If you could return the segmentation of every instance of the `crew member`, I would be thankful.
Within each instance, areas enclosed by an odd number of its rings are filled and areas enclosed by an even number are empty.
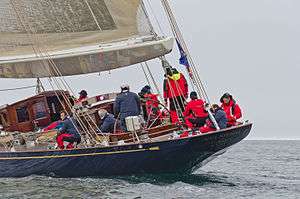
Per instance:
[[[188,85],[185,76],[181,73],[177,71],[177,69],[170,67],[166,69],[166,72],[163,89],[164,87],[164,99],[167,106],[169,101],[169,106],[171,118],[172,123],[176,123],[180,121],[177,114],[177,110],[179,113],[183,113],[185,108],[185,102],[188,96]]]
[[[146,104],[147,100],[145,96],[147,93],[151,92],[150,89],[151,91],[151,87],[147,85],[145,86],[144,86],[138,94],[140,98],[142,110],[144,118],[144,119],[146,122],[148,118],[148,114]]]
[[[147,117],[145,121],[147,121],[149,125],[154,126],[156,126],[160,124],[161,123],[161,119],[160,121],[162,115],[160,110],[159,108],[159,104],[158,95],[151,92],[151,88],[150,86],[146,86],[144,87],[145,91],[144,97],[145,103],[146,113]]]
[[[214,117],[220,129],[223,129],[227,127],[227,119],[225,111],[220,107],[216,104],[213,104],[211,107],[211,112],[213,113],[213,117]],[[214,124],[209,118],[208,120],[207,118],[206,123],[203,127],[200,127],[200,132],[202,133],[206,133],[217,130],[217,129]]]
[[[63,123],[61,122],[63,121],[59,120],[54,122],[53,122],[42,130],[44,132],[45,132],[55,129],[57,130],[61,128]]]
[[[200,127],[204,125],[208,116],[208,114],[206,110],[205,109],[205,103],[202,99],[198,99],[197,93],[193,91],[193,92],[190,93],[190,97],[191,101],[187,104],[185,110],[184,115],[186,123],[189,128]]]
[[[113,117],[115,116],[107,112],[108,111],[104,109],[100,109],[98,112],[98,114],[101,120],[101,124],[99,128],[102,134],[103,133],[112,133],[114,132],[114,128],[116,123],[116,119]]]
[[[239,106],[233,98],[231,94],[227,93],[226,93],[221,97],[220,102],[222,103],[221,106],[226,113],[226,114],[228,121],[227,125],[228,127],[237,125],[237,120],[241,118],[242,116],[242,112]]]
[[[120,124],[123,131],[127,131],[125,120],[126,117],[133,116],[139,116],[141,112],[141,102],[139,97],[136,93],[130,92],[130,90],[129,85],[125,84],[121,86],[121,92],[117,97],[114,104],[114,111],[116,118],[120,117]]]
[[[77,128],[76,121],[71,117],[67,117],[67,113],[64,111],[63,110],[60,114],[61,119],[62,123],[62,127],[59,130],[59,132],[57,138],[56,138],[58,146],[61,149],[65,149],[64,142],[68,142],[67,149],[71,149],[74,148],[73,143],[75,143],[75,141],[78,145],[81,141],[81,138],[79,133],[78,130],[78,126]]]
[[[80,96],[79,97],[76,101],[76,103],[79,103],[84,101],[88,99],[88,95],[86,90],[81,90],[79,93]]]

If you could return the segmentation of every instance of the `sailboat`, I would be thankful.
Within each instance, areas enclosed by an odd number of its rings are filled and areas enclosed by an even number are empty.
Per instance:
[[[48,145],[39,145],[37,139],[26,142],[26,147],[18,148],[18,143],[13,142],[10,146],[2,147],[0,154],[0,177],[20,177],[32,175],[43,175],[61,177],[76,177],[125,175],[147,173],[191,173],[245,138],[250,132],[253,123],[243,123],[239,125],[205,134],[194,130],[188,129],[180,123],[172,124],[167,118],[157,126],[141,126],[141,129],[135,130],[130,133],[122,132],[108,136],[97,134],[97,110],[102,107],[109,110],[112,106],[116,93],[102,94],[91,98],[84,102],[74,105],[70,99],[72,89],[63,76],[68,76],[114,70],[123,67],[127,67],[139,63],[144,63],[144,67],[151,77],[151,70],[146,61],[157,58],[162,60],[164,71],[169,64],[164,56],[172,51],[174,43],[178,45],[181,55],[181,63],[185,65],[192,87],[205,101],[209,101],[205,88],[179,28],[168,0],[161,0],[162,4],[170,23],[174,38],[161,36],[157,34],[152,24],[144,2],[140,0],[56,0],[52,1],[44,0],[2,0],[0,8],[0,78],[39,78],[47,79],[53,90],[41,92],[36,96],[27,99],[21,103],[17,103],[0,110],[1,119],[5,119],[2,113],[6,111],[14,113],[16,122],[20,118],[27,121],[34,115],[35,120],[48,119],[55,115],[57,107],[71,112],[78,121],[83,142],[74,149],[61,150],[55,149]],[[175,136],[187,131],[191,136],[181,137]],[[2,140],[13,136],[8,133],[3,133]],[[36,137],[40,132],[32,132],[30,136]],[[40,118],[36,115],[41,116],[41,109],[46,113]],[[28,106],[23,104],[35,101]],[[38,123],[34,123],[41,126],[45,123]],[[156,86],[154,78],[150,78],[153,82]],[[18,130],[23,131],[21,126]]]

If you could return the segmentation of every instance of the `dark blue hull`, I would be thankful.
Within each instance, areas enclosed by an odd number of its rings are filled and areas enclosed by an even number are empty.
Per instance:
[[[60,177],[75,177],[98,176],[126,175],[144,173],[190,173],[202,166],[205,161],[215,154],[237,143],[246,137],[251,130],[252,124],[248,124],[242,126],[236,127],[213,133],[186,138],[159,142],[148,143],[140,145],[136,144],[103,148],[92,148],[71,150],[59,151],[21,152],[6,152],[0,153],[0,177],[22,177],[32,175],[48,175]]]

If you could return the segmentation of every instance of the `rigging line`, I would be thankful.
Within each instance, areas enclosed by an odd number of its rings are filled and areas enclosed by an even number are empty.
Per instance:
[[[150,86],[151,85],[150,80],[148,76],[144,67],[143,63],[140,63],[142,70],[146,79],[148,85]]]
[[[57,90],[56,92],[54,86],[52,82],[54,80],[51,80],[50,76],[48,79],[51,86],[54,91],[56,96],[59,101],[59,102],[63,107],[64,110],[66,110],[64,103],[62,101],[59,95],[58,94]],[[71,121],[77,131],[80,132],[77,126],[77,125],[74,124],[72,120]],[[83,138],[84,142],[83,143],[85,144],[85,148],[87,146],[86,144],[86,140],[84,139]],[[67,115],[69,116],[68,112],[66,111]]]
[[[163,99],[161,95],[161,92],[159,90],[158,85],[157,85],[152,73],[151,72],[150,70],[147,62],[144,62],[145,65],[151,78],[152,82],[153,83],[157,93],[158,93],[159,97],[159,100],[162,101]],[[141,62],[142,69],[146,78],[147,81],[149,85],[151,84],[145,69],[143,64]],[[151,117],[151,114],[149,114],[147,119],[147,123],[146,121],[148,127],[150,128],[156,121],[158,119],[154,119],[156,120],[149,126],[148,125],[150,121]]]
[[[40,46],[36,44],[38,44],[38,37],[33,37],[33,34],[28,34],[31,32],[33,33],[34,32],[32,28],[32,27],[29,26],[30,31],[27,29],[21,16],[20,15],[20,11],[18,11],[16,7],[19,5],[15,5],[15,4],[12,0],[11,3],[12,4],[19,19],[19,20],[26,31],[28,35],[28,37],[32,39],[33,43],[34,43],[38,46],[36,47]],[[32,46],[34,51],[37,56],[39,55],[39,54],[33,45]],[[63,99],[64,97],[67,103],[68,101],[66,99],[66,95],[65,97],[63,92]],[[66,111],[64,104],[60,101],[61,104],[64,108]],[[45,60],[42,61],[43,65],[45,65]],[[40,50],[40,52],[42,55],[43,53]],[[49,72],[51,76],[51,71],[49,71]],[[69,107],[71,109],[69,104],[67,104]],[[58,98],[59,100],[61,99],[59,98]],[[57,81],[56,84],[58,83]],[[39,49],[41,50],[41,48]],[[56,94],[57,96],[57,93]]]
[[[155,79],[152,72],[151,71],[147,61],[145,63],[144,61],[147,70],[154,85],[156,89],[156,91],[159,95],[160,100],[163,101],[163,98],[161,92],[157,83],[155,80]]]
[[[88,1],[86,0],[84,0],[84,1],[88,8],[94,20],[94,21],[96,24],[99,30],[102,31],[102,28],[101,28],[99,23],[90,5]]]
[[[178,100],[175,96],[175,93],[172,87],[171,86],[169,78],[167,76],[167,72],[165,67],[163,65],[163,69],[166,75],[165,79],[164,80],[164,87],[166,83],[167,84],[171,92],[171,95],[174,96],[174,105],[176,110],[175,110],[177,115],[180,116],[180,112],[182,115],[182,109],[181,111],[180,105]],[[169,97],[169,109],[171,106],[171,101]]]
[[[84,1],[88,8],[99,30],[102,31],[102,29],[97,19],[95,14],[92,9],[88,1],[86,0],[84,0]],[[95,126],[100,133],[101,131],[98,126],[91,117],[88,113],[86,114],[89,118],[91,122],[92,121]],[[70,87],[67,83],[67,86],[70,90]],[[90,124],[87,120],[88,125],[90,125]],[[71,90],[73,94],[74,96],[74,92]],[[95,135],[97,136],[97,134],[95,131]],[[152,29],[154,28],[152,27],[151,27]],[[84,116],[85,118],[85,115]]]
[[[162,0],[163,4],[167,9],[168,15],[171,18],[173,18],[173,25],[176,27],[177,33],[180,37],[177,39],[180,39],[180,42],[182,42],[184,50],[186,51],[188,60],[190,61],[191,65],[196,73],[195,72],[195,76],[198,81],[199,82],[195,85],[198,87],[199,86],[203,91],[205,99],[209,104],[210,102],[210,101],[203,83],[201,80],[200,76],[198,72],[193,59],[190,53],[186,43],[185,42],[182,35],[172,11],[170,6],[168,2],[168,0]],[[215,124],[217,123],[215,118],[210,114],[209,115],[209,116],[213,123]]]
[[[154,16],[155,21],[158,26],[159,30],[162,35],[166,35],[165,34],[161,25],[159,22],[158,18],[157,17],[151,4],[149,0],[146,0],[147,4],[150,9],[150,11],[152,15],[153,16]]]
[[[97,130],[101,130],[99,128],[92,118],[88,113],[82,115],[86,121],[89,127],[91,128],[94,133],[95,138],[97,138],[97,133],[94,129],[92,125],[91,125],[89,121],[91,121],[93,123],[94,127],[96,127]],[[60,79],[63,85],[68,90],[69,87],[71,89],[67,82],[66,81],[63,77],[61,73],[56,65],[52,59],[48,60],[53,64],[55,71],[56,69],[57,76],[58,74],[60,78],[63,78],[61,79]],[[80,119],[80,115],[79,114],[78,115],[75,110],[75,115],[77,114],[77,117]],[[72,106],[70,103],[71,108],[72,110]],[[86,128],[87,130],[89,129],[87,128]],[[49,56],[50,58],[50,55]]]
[[[209,98],[207,94],[206,90],[203,83],[202,82],[194,62],[192,58],[188,48],[184,40],[181,32],[177,23],[174,15],[170,6],[168,2],[168,0],[163,0],[163,4],[165,7],[169,17],[170,17],[170,22],[171,20],[173,27],[174,25],[175,32],[177,36],[180,41],[180,43],[182,43],[184,48],[185,48],[187,55],[187,56],[190,61],[192,68],[193,69],[195,73],[195,77],[199,84],[195,86],[200,86],[200,88],[202,91],[204,95],[204,96],[209,103]]]
[[[79,115],[75,113],[74,115],[82,129],[83,129],[84,133],[85,131],[91,139],[92,140],[94,139],[92,135],[89,133],[88,129],[81,119]],[[64,108],[65,111],[67,109],[64,107],[64,103],[61,100],[59,96],[55,90],[55,89],[51,81],[48,82],[51,84],[52,88],[54,91],[58,99]],[[64,92],[60,92],[65,101],[70,109],[70,110],[73,108],[70,108],[70,104],[69,100],[65,94]],[[53,79],[51,80],[57,85],[59,89],[63,89],[59,87],[61,86],[60,85],[57,79],[55,78],[53,78],[49,77],[49,80]],[[71,121],[76,128],[77,128],[75,124]],[[79,132],[81,132],[78,129],[76,130]]]
[[[156,38],[158,36],[156,32],[155,33],[154,28],[152,24],[148,13],[145,5],[143,0],[141,0],[141,6],[144,13],[146,17],[147,22],[148,20],[148,25],[149,25],[151,30],[150,31]]]
[[[183,92],[178,83],[176,79],[174,82],[176,87],[175,89],[182,94],[183,94]],[[184,105],[186,101],[186,99],[183,100],[180,96],[180,100],[179,103],[180,101],[182,105]],[[175,97],[175,92],[173,88],[173,86],[172,88],[170,84],[169,86],[171,91],[172,89]],[[180,104],[177,105],[181,108]],[[169,79],[167,76],[168,80],[169,80]]]
[[[142,70],[146,79],[148,85],[151,87],[150,79],[149,79],[145,69],[143,63],[140,63]],[[148,114],[147,122],[146,120],[146,122],[148,126],[148,122],[150,118]],[[145,103],[146,105],[146,101],[148,100],[144,99],[146,100]],[[144,112],[143,115],[145,114]]]
[[[45,53],[42,52],[42,48],[40,46],[39,48],[40,54],[45,54],[48,59],[49,62],[52,67],[52,68],[56,74],[55,76],[61,76],[61,74],[58,68],[54,62],[51,58],[52,57],[45,52]],[[70,110],[72,109],[72,105],[70,103],[68,97],[64,94],[66,93],[62,93],[62,95],[67,104],[67,105]],[[81,120],[80,116],[77,115],[77,117],[80,123],[81,127],[87,131],[88,131],[88,129],[85,125]],[[64,87],[68,90],[67,86],[68,84],[64,78],[62,79],[60,79],[60,80]],[[63,90],[61,86],[59,86],[59,82],[56,78],[52,78],[55,80],[55,84],[62,90]],[[50,76],[53,76],[53,75],[49,69],[49,72]],[[39,38],[36,35],[36,37],[37,42]],[[72,91],[70,87],[68,88]],[[44,65],[46,64],[44,63],[43,63]],[[76,117],[76,112],[75,115]]]
[[[49,78],[49,82],[57,97],[57,98],[62,106],[63,106],[63,109],[68,113],[67,109],[66,109],[65,105],[61,100],[60,95],[59,97],[58,92],[54,87],[52,83],[52,81],[56,84],[59,90],[61,90],[62,90],[62,92],[60,91],[60,93],[64,100],[66,102],[69,109],[72,110],[72,106],[62,87],[61,87],[59,82],[58,82],[57,78],[51,78],[54,74],[51,72],[50,67],[48,71],[50,76]],[[87,130],[87,128],[83,123],[80,118],[78,120],[79,124],[83,130]],[[42,62],[44,66],[45,64],[46,60],[43,60]],[[81,132],[78,129],[76,130],[79,132]],[[77,128],[75,124],[74,126]],[[76,118],[76,113],[75,116]],[[73,121],[72,122],[73,124]]]
[[[58,78],[60,81],[63,86],[67,91],[68,89],[66,85],[68,83],[63,79],[61,79],[58,77],[62,77],[60,72],[58,68],[54,62],[48,54],[47,53],[49,63],[52,65],[52,68],[56,74],[56,75],[53,76],[59,76],[51,78],[55,81],[55,83],[59,88],[59,89],[63,90],[63,89],[60,85],[59,81],[56,79]],[[85,131],[88,131],[88,129],[81,119],[79,115],[76,112],[74,113],[77,118],[78,119],[81,126]],[[71,111],[72,109],[72,105],[69,100],[67,96],[63,93],[62,95],[68,106]],[[51,77],[53,74],[51,76],[51,71],[49,71]]]
[[[33,28],[29,26],[30,31],[28,31],[28,30],[25,25],[24,22],[20,16],[20,11],[17,10],[16,7],[15,3],[11,2],[12,3],[15,10],[18,16],[20,22],[21,22],[29,37],[30,38],[32,39],[33,43],[35,43],[39,49],[40,53],[38,53],[34,46],[32,46],[34,51],[37,56],[39,56],[39,54],[43,54],[41,50],[42,49],[38,44],[38,37],[33,37],[33,34],[29,34],[29,33],[30,32],[34,33]],[[78,117],[79,122],[82,128],[85,129],[88,134],[90,134],[87,127],[82,122],[80,117]],[[71,109],[72,109],[69,101],[68,100],[67,95],[66,97],[64,93],[62,93],[62,97],[63,97],[67,104],[71,111]],[[54,73],[56,68],[59,71],[57,67],[53,61],[52,67],[53,65]],[[64,105],[61,101],[59,97],[58,98],[63,107],[65,111],[66,109]],[[52,61],[50,56],[48,56],[49,58],[48,60],[51,66],[51,61]],[[60,87],[58,82],[55,77],[55,83]],[[42,61],[43,65],[47,65],[43,62],[45,62],[45,60]],[[51,71],[49,70],[49,73],[51,77]],[[91,136],[91,137],[93,141],[93,136]],[[47,66],[46,68],[49,69],[49,68]],[[57,71],[55,72],[59,73]],[[64,83],[62,80],[61,81]],[[58,97],[57,93],[56,94]],[[60,74],[56,74],[58,75]],[[54,87],[53,88],[54,90]],[[75,114],[76,116],[76,113]]]
[[[177,26],[176,25],[176,20],[173,14],[172,13],[172,9],[171,11],[169,6],[168,8],[168,2],[164,0],[162,0],[162,3],[164,8],[166,12],[168,17],[167,17],[169,22],[171,26],[172,31],[174,35],[179,41],[180,43],[184,43],[183,36],[182,36],[180,31],[178,31],[179,27]],[[197,85],[197,79],[193,79],[191,76],[190,79],[196,86],[198,90],[199,94],[201,94],[204,98],[205,96],[205,94],[200,85],[200,88],[198,83]],[[193,62],[191,62],[192,63],[191,67],[193,71]],[[183,46],[186,47],[186,46],[187,45]],[[188,53],[187,55],[189,55]],[[189,59],[189,56],[188,57]]]
[[[170,25],[172,30],[172,32],[175,38],[177,38],[179,41],[179,36],[176,30],[176,26],[175,28],[174,24],[171,19],[169,11],[163,1],[162,0],[163,4],[163,7],[165,11],[168,15],[167,19],[168,19]],[[200,87],[197,87],[197,83],[195,79],[193,79],[189,74],[189,80],[192,86],[192,89],[195,90],[194,85],[196,86],[198,90],[198,94],[199,92],[202,97],[203,95],[203,93],[201,89],[198,88]],[[186,68],[187,73],[189,73],[188,69]]]
[[[73,112],[78,121],[80,125],[83,129],[86,133],[87,132],[92,139],[92,140],[94,139],[98,136],[96,136],[97,135],[95,131],[94,131],[95,135],[95,138],[94,137],[89,131],[88,127],[85,124],[78,113],[77,112]],[[62,94],[62,95],[70,110],[72,110],[72,106],[67,96],[63,93]],[[51,79],[55,79],[53,80],[56,81],[56,85],[61,88],[58,89],[62,89],[60,85],[60,84],[57,79],[59,77],[56,77]],[[57,75],[59,75],[59,71],[60,72],[54,65],[54,70],[56,70]],[[90,124],[91,123],[87,122],[88,126],[91,127],[92,130],[94,130],[93,128]],[[64,86],[63,82],[60,78],[60,80]],[[86,117],[84,117],[86,121],[87,121]],[[51,59],[48,61],[52,61]]]
[[[55,76],[59,76],[56,78],[53,78],[56,82],[57,85],[59,85],[59,81],[56,79],[59,78],[59,79],[64,87],[68,90],[68,88],[71,89],[67,82],[66,81],[63,77],[60,71],[53,60],[52,60],[50,55],[46,52],[44,53],[48,58],[48,60],[50,64],[51,64],[53,68],[52,68],[56,74]],[[76,112],[74,113],[77,119],[78,120],[79,120],[81,126],[88,134],[89,132],[89,131],[88,127],[86,127],[85,123],[81,120],[80,115],[79,116]],[[88,125],[92,130],[95,134],[93,135],[95,136],[91,135],[92,139],[97,137],[97,133],[88,121],[85,115],[83,115],[83,116],[87,122]],[[68,106],[70,110],[72,110],[72,106],[67,96],[63,93],[62,94],[62,95]],[[63,90],[61,86],[59,86],[61,90],[62,89]],[[95,123],[96,128],[98,128],[96,124]],[[90,115],[89,117],[91,118]],[[62,80],[61,78],[62,76]],[[93,121],[92,119],[91,121]]]
[[[40,79],[41,78],[37,78],[36,85],[37,83],[36,88],[36,90],[35,90],[37,94],[38,94],[45,91],[45,89]]]
[[[33,86],[28,86],[20,87],[10,88],[4,89],[0,89],[0,92],[10,91],[21,90],[32,88],[33,88],[37,87],[35,85]]]
[[[75,111],[73,112],[77,119],[78,120],[79,120],[81,127],[83,127],[84,128],[86,132],[90,134],[91,138],[97,140],[98,136],[98,135],[94,128],[95,126],[96,128],[96,129],[100,130],[94,121],[88,113],[80,115]],[[46,54],[49,58],[48,62],[49,61],[52,65],[54,70],[55,70],[56,74],[64,87],[68,90],[69,88],[72,92],[72,90],[69,85],[66,81],[62,75],[62,74],[53,60],[52,60],[50,55],[46,52]],[[63,94],[63,96],[70,109],[71,110],[72,110],[72,106],[67,96]],[[82,115],[90,129],[92,130],[93,134],[90,133],[88,128],[81,118]],[[59,82],[54,78],[57,82],[57,85],[59,85]],[[93,123],[94,127],[91,124],[90,121]]]

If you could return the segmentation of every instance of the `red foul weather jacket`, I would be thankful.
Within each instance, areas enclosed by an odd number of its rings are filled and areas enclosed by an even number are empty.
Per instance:
[[[159,107],[159,103],[158,96],[157,94],[146,94],[143,96],[147,99],[146,103],[146,107],[148,114],[152,111],[152,108],[157,108]]]
[[[191,100],[186,106],[184,114],[185,117],[192,115],[194,117],[201,117],[201,118],[209,116],[208,115],[208,114],[205,110],[204,105],[204,101],[200,99],[194,99],[196,100]]]
[[[233,124],[237,121],[236,120],[242,117],[242,112],[239,106],[234,100],[230,100],[230,102],[228,104],[222,103],[221,107],[222,107],[226,114],[228,120],[228,124],[235,125]]]
[[[177,73],[179,74],[173,74],[172,76],[168,76],[168,81],[166,78],[164,81],[164,99],[173,98],[180,96],[188,97],[188,85],[186,79],[182,73]]]

